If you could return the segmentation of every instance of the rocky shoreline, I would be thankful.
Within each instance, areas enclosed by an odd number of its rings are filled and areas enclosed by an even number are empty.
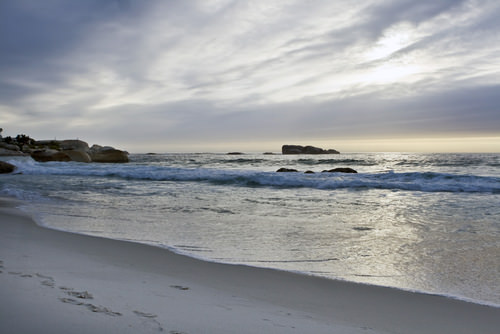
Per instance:
[[[78,139],[60,140],[35,140],[23,134],[18,135],[14,138],[1,136],[2,129],[0,127],[0,156],[29,156],[36,161],[40,162],[59,161],[65,162],[70,161],[88,163],[92,162],[101,163],[124,163],[129,162],[129,153],[110,146],[101,146],[95,144],[91,147],[84,141]],[[290,145],[282,145],[282,154],[339,154],[339,151],[332,149],[324,149],[312,146]],[[0,161],[0,173],[9,173],[15,171],[15,166],[6,162]],[[323,171],[333,173],[358,173],[354,169],[342,167]],[[275,172],[299,172],[294,169],[280,168]],[[229,152],[228,155],[239,155],[244,153],[238,152]],[[312,174],[314,171],[305,171],[305,173]],[[273,154],[269,152],[265,154]]]
[[[88,162],[109,163],[124,163],[129,162],[128,152],[109,146],[102,146],[94,144],[91,148],[85,141],[76,139],[64,140],[36,140],[21,133],[14,138],[10,137],[2,137],[0,134],[0,156],[29,156],[38,162],[59,161],[72,161],[90,163]]]

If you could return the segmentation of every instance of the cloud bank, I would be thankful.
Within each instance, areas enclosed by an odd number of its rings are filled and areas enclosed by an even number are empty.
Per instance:
[[[88,1],[50,0],[44,1],[0,1],[0,125],[8,132],[24,131],[37,138],[74,137],[117,143],[140,150],[154,144],[159,149],[181,149],[202,143],[208,148],[236,142],[254,142],[264,148],[265,142],[355,139],[421,137],[500,137],[500,21],[500,4],[495,1],[365,1],[358,4],[351,1],[231,1],[227,0],[195,1]]]

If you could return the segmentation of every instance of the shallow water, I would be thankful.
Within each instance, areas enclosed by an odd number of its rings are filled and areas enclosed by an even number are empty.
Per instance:
[[[21,174],[0,176],[0,192],[26,200],[25,210],[36,214],[43,225],[69,231],[147,243],[208,260],[282,269],[327,277],[445,295],[500,306],[500,154],[450,154],[358,153],[351,154],[310,156],[195,154],[132,155],[130,164],[37,163],[27,158],[18,158],[11,161],[19,166]],[[349,167],[359,170],[357,174],[319,173],[337,167]],[[294,168],[301,171],[314,170],[315,174],[274,172],[281,167]]]

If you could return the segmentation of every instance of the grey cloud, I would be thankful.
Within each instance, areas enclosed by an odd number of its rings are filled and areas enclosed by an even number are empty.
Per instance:
[[[497,94],[500,82],[494,79],[497,70],[485,68],[498,58],[500,50],[496,47],[499,9],[492,2],[484,1],[493,9],[475,19],[457,26],[442,26],[420,40],[381,59],[357,63],[351,59],[352,53],[372,47],[388,28],[399,22],[411,22],[418,28],[443,13],[463,13],[472,2],[451,0],[441,1],[378,1],[365,8],[342,28],[327,20],[335,14],[337,2],[293,1],[277,15],[271,15],[256,26],[244,13],[257,3],[229,2],[219,8],[208,10],[191,1],[78,1],[48,0],[44,1],[0,1],[0,72],[0,104],[10,108],[37,133],[49,133],[57,126],[61,133],[95,137],[114,136],[124,141],[134,132],[143,138],[177,141],[276,139],[293,136],[313,137],[344,136],[380,136],[384,134],[455,133],[498,133],[500,112]],[[345,91],[322,95],[300,95],[301,90],[327,79],[334,79],[343,72],[368,70],[386,62],[421,53],[435,57],[447,57],[456,61],[423,76],[422,81],[387,85],[363,85],[345,87]],[[280,85],[261,88],[267,83],[292,74],[299,76]],[[203,45],[212,45],[215,50],[228,46],[228,52],[202,53]],[[112,107],[95,107],[101,102],[114,97]],[[291,92],[288,101],[273,98],[275,94]],[[99,71],[114,77],[101,85]],[[153,65],[162,60],[168,69],[163,72]],[[246,24],[238,34],[231,30],[242,21]],[[323,27],[316,28],[316,19],[325,19]],[[42,105],[44,94],[54,104]]]

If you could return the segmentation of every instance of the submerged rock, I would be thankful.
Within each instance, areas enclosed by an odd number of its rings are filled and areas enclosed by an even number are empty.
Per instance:
[[[294,169],[285,168],[281,168],[276,171],[277,172],[298,172],[298,170]]]
[[[336,168],[329,170],[325,170],[321,172],[338,173],[357,173],[357,171],[351,168],[345,167],[341,167],[340,168]]]

